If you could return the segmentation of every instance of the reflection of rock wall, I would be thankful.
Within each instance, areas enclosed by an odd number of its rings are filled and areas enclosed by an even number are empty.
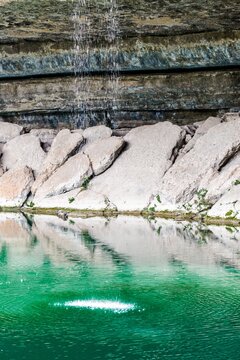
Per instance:
[[[197,223],[177,222],[170,220],[158,219],[152,221],[139,217],[120,216],[116,218],[107,219],[103,217],[99,217],[84,219],[79,218],[67,223],[56,217],[35,215],[32,220],[32,225],[27,224],[26,218],[22,215],[5,214],[0,217],[0,250],[7,244],[9,256],[7,261],[18,266],[30,266],[34,263],[41,264],[47,258],[55,265],[68,266],[72,263],[75,267],[76,262],[93,264],[97,266],[118,266],[119,264],[136,267],[152,266],[157,267],[161,271],[171,270],[172,262],[177,261],[199,270],[196,266],[217,265],[224,263],[239,268],[240,264],[238,255],[240,247],[240,237],[237,229],[214,226],[207,226]],[[14,227],[16,234],[11,234]]]
[[[100,4],[92,0],[91,14],[82,12],[90,23],[91,34],[89,39],[90,65],[88,69],[94,76],[89,79],[91,105],[96,115],[92,122],[107,123],[114,127],[129,127],[146,122],[153,122],[169,119],[175,122],[190,122],[194,120],[205,119],[207,114],[214,114],[219,110],[239,107],[239,78],[238,71],[232,72],[231,68],[239,65],[240,38],[239,11],[238,1],[234,0],[228,5],[222,0],[203,2],[186,0],[166,2],[140,0],[136,1],[118,0],[118,18],[120,33],[118,44],[117,61],[122,72],[120,91],[117,98],[118,112],[108,114],[109,109],[105,106],[98,88],[98,74],[108,70],[109,45],[105,41],[108,18]],[[51,124],[57,126],[63,123],[73,126],[74,121],[71,109],[74,101],[73,82],[73,25],[71,21],[74,5],[73,1],[25,0],[0,1],[0,79],[0,118],[9,121],[35,123],[39,126]],[[26,79],[36,75],[40,77],[35,81]],[[49,75],[59,75],[55,78],[50,80]],[[176,73],[162,75],[163,71]],[[12,80],[21,77],[17,83]],[[58,115],[59,110],[63,110],[62,115]],[[209,71],[214,68],[214,72]]]

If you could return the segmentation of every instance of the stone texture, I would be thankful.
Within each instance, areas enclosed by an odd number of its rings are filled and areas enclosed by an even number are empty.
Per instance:
[[[32,129],[29,133],[37,137],[38,137],[45,152],[48,152],[50,149],[54,139],[56,136],[58,132],[57,130],[53,129]]]
[[[35,205],[40,208],[67,208],[81,210],[101,211],[110,210],[115,210],[115,208],[104,195],[95,192],[89,189],[85,190],[79,188],[74,190],[73,190],[63,194],[55,196],[42,198],[38,198],[34,199]]]
[[[54,112],[73,113],[72,108],[81,110],[88,101],[88,111],[110,111],[109,106],[114,100],[117,111],[135,112],[144,111],[156,111],[160,109],[166,111],[185,111],[216,110],[233,108],[239,106],[240,88],[240,70],[231,70],[227,72],[220,71],[202,72],[201,71],[166,74],[144,74],[120,76],[117,87],[117,94],[114,94],[113,85],[107,76],[95,76],[81,79],[81,85],[77,97],[75,77],[61,77],[30,79],[10,81],[5,80],[0,83],[0,116],[8,114],[28,114],[32,116],[36,113],[46,115]],[[193,112],[191,122],[195,121]]]
[[[4,145],[3,150],[2,159],[2,163],[4,170],[7,170],[20,167],[27,166],[33,170],[35,175],[38,174],[45,159],[46,155],[42,148],[41,148],[39,140],[36,136],[28,134],[24,134],[14,138]]]
[[[38,188],[51,176],[53,172],[61,166],[71,155],[78,150],[83,141],[83,136],[79,133],[72,133],[66,129],[61,131],[60,131],[54,140],[51,148],[44,162],[40,173],[32,187],[32,193],[35,194]]]
[[[126,150],[119,156],[110,169],[92,180],[90,185],[90,189],[107,197],[111,203],[115,205],[119,211],[138,210],[142,210],[146,205],[150,196],[158,187],[159,181],[172,164],[175,157],[175,153],[174,149],[179,146],[183,142],[186,132],[179,127],[167,122],[151,126],[140,127],[129,132],[124,139],[127,144]]]
[[[240,148],[240,121],[233,121],[226,123],[222,123],[213,127],[204,135],[198,139],[193,149],[181,158],[177,160],[159,184],[158,193],[162,202],[161,204],[157,204],[156,209],[176,209],[178,205],[183,205],[187,203],[193,198],[200,186],[201,182],[209,173],[213,174],[220,170],[232,156],[238,152]]]
[[[112,131],[110,128],[103,125],[98,125],[100,126],[96,126],[90,127],[84,130],[83,135],[86,141],[86,145],[90,144],[96,141],[106,139],[111,137],[112,135]]]
[[[218,171],[215,172],[211,171],[209,172],[209,176],[204,177],[200,184],[199,188],[203,188],[207,189],[206,199],[213,204],[217,202],[222,195],[231,189],[236,180],[240,179],[240,151],[233,158],[229,160],[225,166]]]
[[[222,122],[221,118],[217,117],[210,117],[205,121],[197,128],[195,133],[193,137],[187,144],[183,149],[182,154],[184,154],[190,151],[194,146],[199,138],[205,134],[206,134],[209,129]]]
[[[208,213],[209,216],[214,217],[231,218],[240,219],[240,185],[235,185],[230,189],[232,190],[227,191],[210,210]]]
[[[95,176],[100,174],[110,167],[115,160],[121,152],[125,144],[124,139],[115,137],[110,137],[107,139],[96,141],[91,144],[87,146],[84,152],[89,158],[92,166],[93,172]]]
[[[80,187],[84,181],[90,177],[93,173],[91,165],[89,159],[86,155],[82,154],[77,154],[73,156],[68,160],[51,175],[37,191],[35,196],[38,198],[48,197],[61,194],[72,190]]]
[[[18,136],[22,133],[23,129],[24,128],[16,124],[6,123],[8,122],[1,122],[0,120],[0,143],[5,143],[14,138]]]
[[[136,1],[122,0],[117,1],[117,7],[110,1],[103,2],[92,0],[87,4],[77,1],[23,0],[22,1],[5,1],[1,4],[0,19],[0,78],[5,79],[16,79],[7,87],[1,82],[0,89],[0,108],[4,109],[0,116],[28,126],[61,126],[63,122],[71,128],[100,124],[110,125],[114,127],[133,127],[137,125],[150,124],[166,119],[172,118],[176,123],[187,123],[186,118],[197,121],[200,106],[204,114],[215,115],[218,109],[229,109],[239,107],[239,80],[235,74],[231,82],[224,84],[206,81],[206,74],[212,75],[212,69],[218,69],[219,77],[224,79],[233,67],[239,66],[240,33],[238,0],[234,0],[226,5],[225,0],[212,0],[203,2],[186,0],[172,1],[140,0]],[[81,113],[74,116],[72,110],[78,107],[79,102],[76,98],[78,84],[69,96],[66,90],[71,82],[68,75],[73,75],[77,68],[73,37],[74,29],[80,26],[73,22],[79,16],[71,16],[78,11],[84,15],[81,19],[83,28],[87,33],[81,32],[81,42],[79,51],[83,64],[82,71],[88,72],[85,88],[92,113],[86,119]],[[112,101],[103,101],[115,92],[104,83],[95,91],[99,81],[95,74],[105,75],[108,84],[111,77],[110,70],[115,67],[131,89],[129,93],[123,88],[126,98],[117,99],[117,112],[112,110]],[[182,76],[182,84],[174,91],[176,80],[173,76],[168,76],[169,90],[162,94],[162,86],[151,77],[152,72],[180,72]],[[185,70],[196,71],[200,69],[206,70],[198,74],[205,85],[205,90],[195,83]],[[31,90],[23,89],[25,81],[28,87],[29,79],[34,76],[38,76],[38,81],[32,83]],[[196,101],[185,96],[182,89],[189,89]],[[135,82],[145,76],[145,84],[136,87]],[[172,93],[175,107],[169,108],[171,102],[168,98]],[[80,94],[80,106],[87,103],[86,99]],[[53,75],[58,77],[58,86],[53,86]],[[108,42],[110,26],[113,35],[112,42]],[[17,77],[21,79],[21,87],[14,85]],[[124,86],[124,82],[120,81],[119,92]],[[45,92],[46,96],[36,94],[40,91]],[[48,86],[42,81],[50,82]],[[206,99],[203,98],[207,88]]]
[[[25,166],[17,169],[12,169],[8,171],[2,176],[0,178],[0,207],[21,207],[27,198],[31,188],[31,186],[34,180],[33,174],[31,169]]]

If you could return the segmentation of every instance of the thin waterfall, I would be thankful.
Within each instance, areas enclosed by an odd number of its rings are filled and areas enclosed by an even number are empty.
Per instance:
[[[101,112],[105,122],[117,109],[117,101],[119,85],[119,56],[120,36],[118,0],[103,0],[102,2],[91,0],[76,0],[74,4],[73,22],[74,26],[73,41],[74,39],[74,52],[73,61],[75,76],[75,103],[73,111],[76,126],[83,128],[98,122],[97,113]],[[101,87],[101,100],[98,91],[94,91],[94,83],[93,75],[100,81]],[[99,79],[101,73],[102,79]]]

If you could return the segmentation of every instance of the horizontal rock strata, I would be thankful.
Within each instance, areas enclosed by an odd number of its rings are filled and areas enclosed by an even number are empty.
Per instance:
[[[199,73],[199,70],[219,72],[218,79],[230,74],[231,70],[239,66],[240,37],[239,14],[239,5],[237,0],[227,4],[222,0],[202,2],[186,0],[167,2],[141,0],[137,1],[117,0],[117,6],[111,7],[112,1],[102,2],[91,0],[89,6],[78,8],[79,1],[20,0],[1,1],[0,2],[0,98],[0,119],[33,127],[82,127],[103,124],[116,128],[133,127],[145,124],[151,124],[164,120],[183,124],[192,121],[204,120],[207,116],[216,115],[218,111],[239,108],[239,80],[225,83],[218,94],[219,83],[206,80],[206,74]],[[105,91],[105,84],[100,92],[96,89],[100,86],[98,78],[104,76],[108,82],[116,68],[121,80],[120,89],[114,89],[115,85]],[[200,82],[205,83],[207,103],[204,96],[198,95],[199,83],[191,80],[185,71],[196,71]],[[159,84],[151,74],[167,72],[163,87],[170,89],[160,97]],[[77,72],[87,76],[81,85],[65,75],[72,76]],[[79,50],[74,50],[75,43],[74,36],[81,26],[81,41]],[[198,101],[191,102],[182,92],[182,88],[189,88]],[[170,75],[173,71],[181,74],[181,85]],[[5,83],[16,78],[21,78],[22,86]],[[92,112],[86,116],[81,113],[81,107],[86,108]],[[28,83],[31,76],[40,77],[39,81]],[[34,99],[29,99],[23,88],[31,94]],[[79,101],[75,95],[80,88],[79,95],[83,102]],[[142,74],[145,80],[143,84],[138,82]],[[146,91],[139,93],[140,86],[144,86]],[[118,92],[117,99],[112,99],[112,94]],[[216,100],[210,101],[214,90]],[[171,93],[176,101],[171,105]],[[45,94],[39,94],[39,85]],[[96,90],[102,100],[96,99]],[[113,100],[116,111],[112,112]],[[87,98],[82,96],[81,87]],[[74,12],[83,16],[73,16]],[[55,81],[50,76],[58,76]],[[4,98],[8,92],[8,102]],[[63,95],[63,86],[67,93]],[[128,83],[129,91],[125,91]]]

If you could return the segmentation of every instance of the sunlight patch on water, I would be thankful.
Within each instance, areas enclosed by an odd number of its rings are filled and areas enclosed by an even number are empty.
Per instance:
[[[123,303],[118,301],[100,300],[76,300],[74,301],[70,301],[62,303],[55,303],[54,306],[59,306],[68,308],[68,307],[85,309],[96,310],[107,310],[119,313],[127,312],[128,311],[133,310],[137,307],[133,304]]]

